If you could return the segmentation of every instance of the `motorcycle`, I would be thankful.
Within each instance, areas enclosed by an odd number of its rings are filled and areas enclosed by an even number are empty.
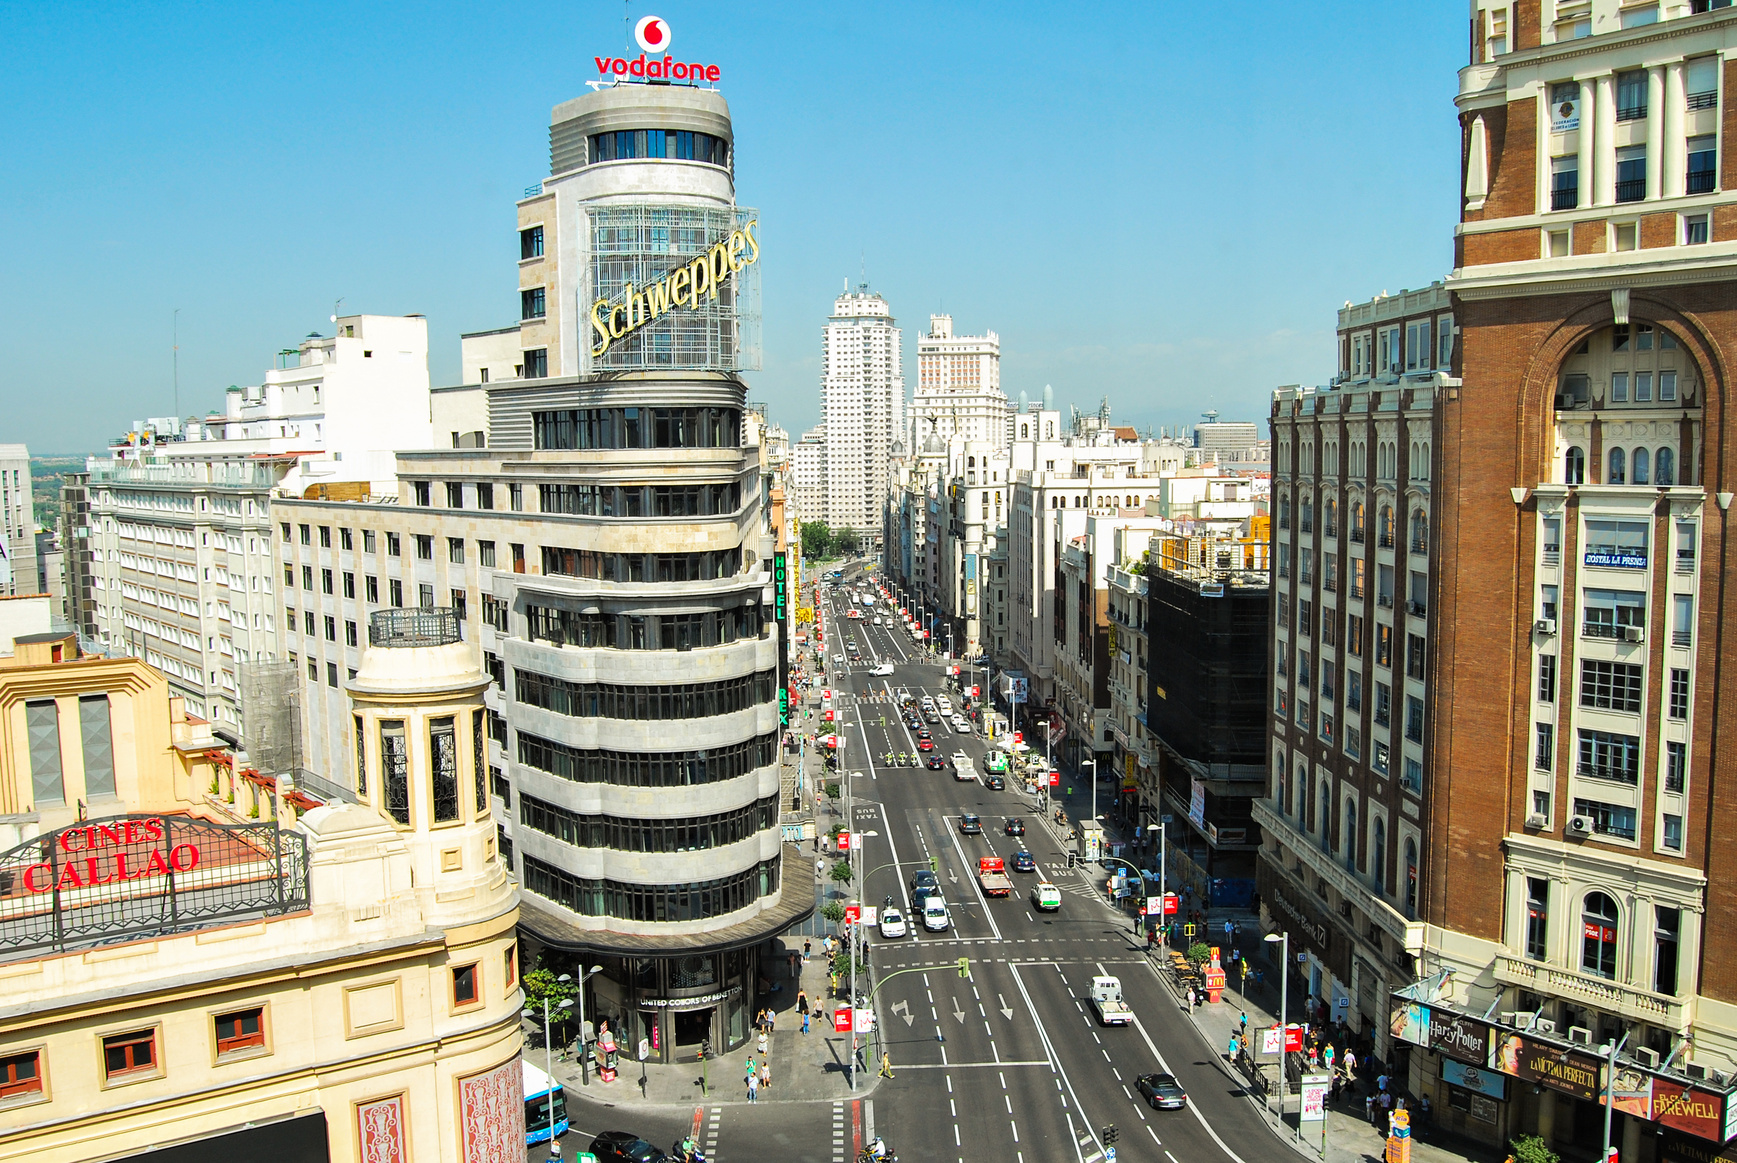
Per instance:
[[[670,1156],[672,1163],[707,1163],[707,1158],[691,1139],[678,1141],[672,1145]]]
[[[897,1163],[897,1157],[885,1144],[881,1138],[877,1137],[872,1141],[863,1147],[857,1157],[857,1163]]]

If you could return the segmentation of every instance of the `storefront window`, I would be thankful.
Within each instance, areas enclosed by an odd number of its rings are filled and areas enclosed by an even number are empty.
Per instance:
[[[717,958],[713,955],[677,957],[671,961],[671,974],[669,987],[672,991],[714,986],[717,981]]]

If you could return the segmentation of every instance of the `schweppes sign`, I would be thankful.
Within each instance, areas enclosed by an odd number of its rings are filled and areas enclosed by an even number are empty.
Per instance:
[[[715,301],[724,282],[757,260],[760,252],[755,232],[759,221],[753,219],[712,245],[706,253],[670,270],[663,278],[638,290],[629,282],[617,301],[601,298],[594,303],[590,319],[595,340],[590,352],[594,358],[603,356],[612,344],[677,308],[698,309],[703,295]]]

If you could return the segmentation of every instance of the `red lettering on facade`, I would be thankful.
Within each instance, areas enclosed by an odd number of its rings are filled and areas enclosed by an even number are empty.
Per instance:
[[[26,891],[36,893],[49,892],[53,885],[47,883],[38,883],[35,876],[39,871],[47,875],[52,875],[52,867],[45,862],[28,866],[25,871],[23,881]]]
[[[170,851],[169,858],[169,864],[174,871],[185,872],[190,871],[197,866],[199,858],[199,849],[194,845],[185,843],[175,845]]]
[[[154,848],[150,853],[146,868],[140,875],[159,875],[164,876],[168,875],[170,870],[162,850]]]
[[[69,862],[62,868],[60,876],[54,887],[58,891],[85,887],[78,877],[78,864]]]

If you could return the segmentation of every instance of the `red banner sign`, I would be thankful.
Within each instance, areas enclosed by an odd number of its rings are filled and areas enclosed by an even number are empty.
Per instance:
[[[183,842],[166,848],[154,847],[147,852],[126,850],[130,846],[162,841],[166,831],[160,818],[122,821],[65,829],[54,842],[61,855],[55,862],[42,862],[26,866],[21,881],[26,890],[33,893],[73,890],[193,870],[200,863],[199,847]]]

